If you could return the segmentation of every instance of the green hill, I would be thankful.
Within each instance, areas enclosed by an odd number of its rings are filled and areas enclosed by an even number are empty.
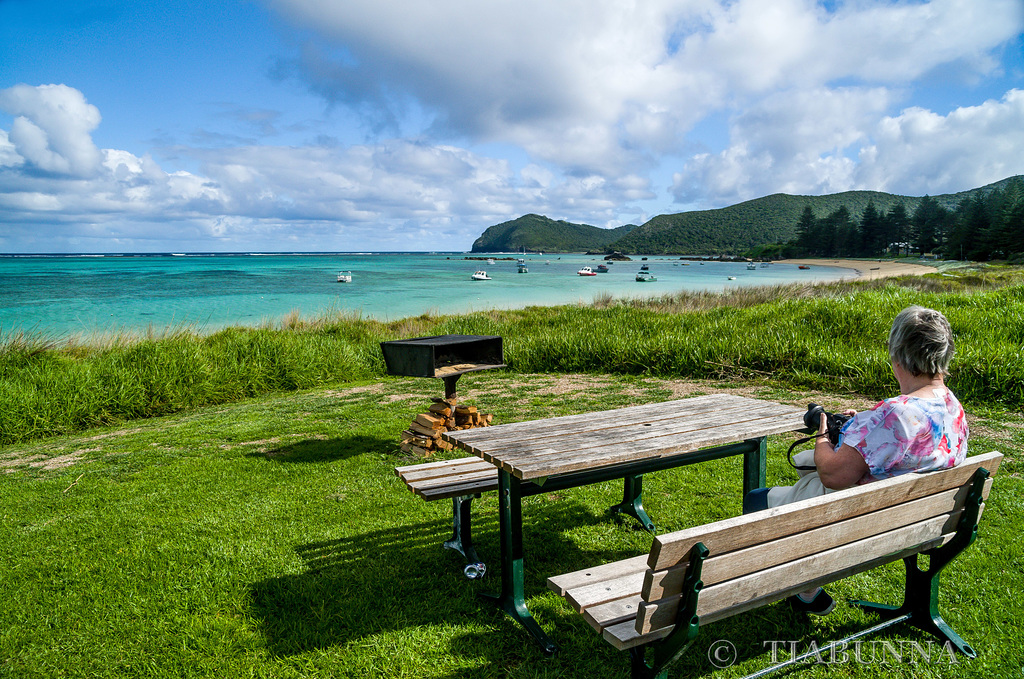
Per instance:
[[[471,252],[515,252],[524,249],[529,252],[579,252],[606,249],[608,245],[624,236],[637,226],[627,225],[611,229],[604,229],[584,224],[575,224],[564,221],[556,221],[540,215],[529,214],[517,219],[489,227],[473,244]]]
[[[796,225],[805,206],[809,204],[816,217],[823,218],[845,205],[855,220],[859,220],[870,200],[880,212],[886,212],[898,203],[902,203],[908,214],[912,214],[922,198],[872,191],[852,191],[820,196],[776,194],[744,202],[725,208],[657,216],[633,230],[620,240],[611,244],[609,248],[625,253],[670,254],[739,254],[759,245],[790,241],[795,234]],[[977,193],[986,194],[1005,186],[1013,177],[986,186],[958,193],[932,196],[938,203],[948,209],[953,209],[963,200]]]
[[[524,249],[534,252],[620,251],[629,254],[740,254],[758,246],[789,241],[794,237],[797,223],[805,206],[809,205],[817,218],[824,218],[844,205],[854,219],[858,221],[870,201],[882,213],[888,212],[894,205],[902,203],[908,214],[913,214],[922,198],[872,191],[851,191],[820,196],[775,194],[719,209],[686,212],[656,216],[641,226],[630,225],[609,229],[554,220],[534,214],[490,227],[473,243],[472,252],[512,252]],[[942,206],[952,211],[966,198],[1004,188],[1014,176],[986,186],[958,193],[932,196]]]

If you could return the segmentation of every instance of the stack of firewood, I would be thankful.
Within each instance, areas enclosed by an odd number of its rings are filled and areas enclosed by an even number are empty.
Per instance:
[[[490,425],[494,415],[479,412],[475,406],[455,405],[455,398],[449,399],[434,398],[428,412],[417,415],[408,428],[402,432],[401,451],[422,456],[429,456],[436,450],[450,450],[455,446],[441,439],[441,434],[446,431],[461,430]]]

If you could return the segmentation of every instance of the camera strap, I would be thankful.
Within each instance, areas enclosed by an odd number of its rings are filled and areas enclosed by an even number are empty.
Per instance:
[[[793,463],[792,456],[794,449],[799,445],[815,440],[816,436],[811,436],[806,438],[798,439],[792,444],[787,452],[787,459],[791,467],[800,471],[816,471],[816,466],[812,465],[797,465]]]

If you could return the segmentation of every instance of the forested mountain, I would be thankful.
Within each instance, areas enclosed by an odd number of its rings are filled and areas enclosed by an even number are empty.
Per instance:
[[[473,252],[527,251],[620,251],[627,254],[740,255],[770,256],[823,255],[873,255],[890,250],[897,242],[903,249],[924,252],[940,251],[951,256],[954,249],[964,248],[964,257],[973,252],[973,260],[1020,250],[1002,240],[1016,237],[1024,246],[1024,235],[1014,217],[1024,206],[1024,176],[1018,176],[968,191],[934,196],[915,197],[870,191],[855,191],[819,196],[775,194],[724,208],[656,216],[641,226],[628,225],[612,230],[554,220],[532,214],[488,228],[473,246]]]
[[[528,252],[578,252],[592,250],[604,250],[609,244],[627,234],[636,225],[627,225],[611,229],[604,229],[589,225],[557,221],[535,214],[529,214],[517,219],[489,227],[473,244],[472,252],[518,252],[524,249]]]

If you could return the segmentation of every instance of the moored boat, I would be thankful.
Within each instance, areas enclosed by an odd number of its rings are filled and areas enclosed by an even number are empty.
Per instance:
[[[599,264],[596,268],[597,273],[608,273],[609,269],[607,265],[603,264]]]
[[[648,270],[640,270],[636,275],[635,280],[638,282],[656,282],[657,278]]]
[[[799,269],[805,270],[810,268],[809,266],[805,265],[799,265],[798,268]]]
[[[487,275],[486,271],[481,270],[477,271],[471,275],[471,280],[493,280]]]
[[[351,271],[340,271],[337,277],[337,282],[342,283],[352,283],[352,275]]]
[[[597,274],[589,266],[585,266],[576,272],[579,276],[596,276]]]
[[[521,258],[517,260],[517,273],[528,273],[528,268],[525,262],[525,259]]]

